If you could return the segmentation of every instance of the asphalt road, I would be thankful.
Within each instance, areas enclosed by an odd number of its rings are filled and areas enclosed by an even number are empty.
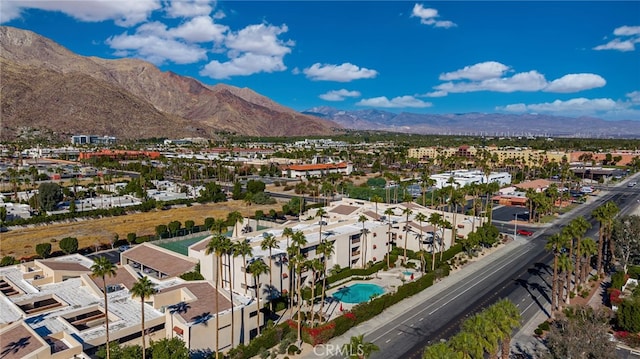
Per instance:
[[[517,239],[526,242],[517,247],[512,248],[507,254],[486,262],[482,268],[453,284],[437,298],[431,298],[408,309],[402,314],[375,330],[365,335],[365,340],[375,343],[381,350],[372,355],[372,359],[421,358],[424,347],[441,339],[448,339],[459,331],[462,320],[505,297],[513,301],[521,310],[524,322],[531,318],[540,311],[544,311],[544,305],[550,301],[550,271],[551,255],[544,250],[547,236],[555,233],[577,216],[583,216],[591,221],[593,226],[586,235],[597,239],[597,225],[590,215],[592,210],[608,200],[613,200],[620,208],[623,215],[634,209],[640,199],[640,189],[623,186],[612,188],[593,202],[582,205],[570,213],[561,217],[551,226],[539,231],[532,237]]]

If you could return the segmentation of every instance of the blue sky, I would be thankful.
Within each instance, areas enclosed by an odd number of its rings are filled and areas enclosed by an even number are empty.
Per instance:
[[[540,2],[480,1],[417,2],[413,1],[277,1],[139,0],[132,1],[118,0],[0,0],[0,20],[2,24],[35,31],[82,55],[110,58],[133,57],[148,60],[161,68],[195,78],[207,84],[223,83],[252,89],[284,105],[300,111],[316,106],[330,106],[345,110],[374,108],[396,112],[437,113],[461,113],[465,112],[538,113],[572,116],[594,116],[606,119],[640,120],[640,1],[609,2],[545,1]]]

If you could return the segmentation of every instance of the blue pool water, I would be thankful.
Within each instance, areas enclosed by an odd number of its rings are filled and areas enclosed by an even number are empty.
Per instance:
[[[408,276],[412,275],[414,273],[410,271],[405,271],[402,273]]]
[[[383,288],[378,285],[374,284],[366,283],[359,283],[346,287],[340,288],[337,292],[333,294],[333,297],[345,303],[359,303],[364,302],[370,300],[372,295],[382,295],[384,292]]]

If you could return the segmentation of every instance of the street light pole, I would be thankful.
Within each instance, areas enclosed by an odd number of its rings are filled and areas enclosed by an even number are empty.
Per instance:
[[[518,239],[517,238],[517,220],[518,214],[516,213],[514,213],[514,240]]]

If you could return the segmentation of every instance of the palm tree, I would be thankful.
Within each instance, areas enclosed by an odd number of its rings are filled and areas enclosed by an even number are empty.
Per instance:
[[[519,310],[512,302],[507,299],[502,299],[490,307],[488,311],[493,324],[497,329],[500,335],[502,359],[509,359],[511,341],[511,337],[514,329],[518,328],[520,325],[521,315]]]
[[[602,275],[604,272],[603,262],[605,247],[605,242],[610,240],[613,224],[613,220],[619,210],[615,203],[610,201],[592,211],[592,216],[599,221],[599,232],[598,249],[597,268],[598,274]],[[609,256],[613,256],[613,243],[609,242],[610,251]],[[608,260],[611,262],[609,257]]]
[[[487,353],[492,354],[497,351],[497,345],[499,338],[495,325],[492,320],[494,318],[490,318],[484,313],[479,313],[465,320],[462,326],[463,330],[475,336],[482,347]]]
[[[296,285],[295,287],[296,291],[298,316],[297,331],[297,341],[300,342],[301,340],[301,328],[302,324],[301,309],[302,304],[301,291],[302,284],[301,281],[301,275],[305,268],[306,261],[304,256],[298,253],[290,257],[289,263],[294,269],[296,276]],[[292,248],[299,251],[298,245],[294,245]]]
[[[453,337],[450,342],[453,349],[456,351],[461,353],[463,359],[470,359],[483,358],[484,350],[482,343],[477,336],[464,330]]]
[[[132,286],[131,293],[133,297],[140,297],[141,303],[141,325],[142,345],[142,349],[143,359],[147,358],[146,357],[145,348],[145,322],[144,309],[145,299],[156,293],[155,284],[148,279],[147,275],[141,278]]]
[[[374,195],[371,197],[371,201],[375,203],[375,211],[377,217],[378,215],[378,203],[382,202],[383,200],[383,198],[378,195]]]
[[[429,216],[428,221],[434,228],[431,247],[432,253],[432,266],[431,270],[434,271],[435,269],[435,258],[436,252],[435,245],[437,240],[436,238],[438,227],[441,223],[442,221],[442,217],[439,213],[435,212],[434,212]]]
[[[218,267],[216,271],[215,280],[216,290],[218,290],[222,287],[221,284],[222,280],[221,276],[222,272],[222,256],[225,252],[225,248],[226,246],[225,242],[229,239],[222,234],[218,234],[213,236],[211,240],[208,243],[205,252],[206,255],[215,254]],[[219,295],[215,295],[215,300],[216,322],[216,359],[220,358],[219,357],[219,310]]]
[[[575,275],[574,274],[575,282],[574,288],[577,295],[577,289],[580,284],[580,270],[581,260],[580,255],[582,238],[591,225],[584,217],[580,216],[570,222],[569,226],[569,230],[572,236],[576,241],[575,249],[576,251],[575,260],[573,254],[573,246],[570,247],[569,258],[574,261]],[[569,279],[569,285],[571,282]]]
[[[364,341],[364,334],[356,336],[352,336],[349,343],[343,345],[342,350],[343,353],[348,353],[348,359],[366,359],[370,357],[373,352],[379,351],[379,347],[373,343]]]
[[[270,268],[260,259],[258,259],[249,264],[248,269],[254,278],[257,303],[257,313],[256,317],[257,323],[257,332],[260,336],[260,312],[261,308],[260,299],[260,276],[263,274],[270,273]]]
[[[560,232],[553,235],[548,238],[545,247],[548,250],[552,252],[554,256],[553,273],[551,296],[551,319],[554,319],[554,313],[557,308],[556,294],[557,290],[558,272],[558,259],[562,249],[566,246],[567,240],[565,233]]]
[[[587,276],[590,271],[591,267],[591,257],[598,253],[597,247],[597,243],[593,239],[589,238],[584,238],[581,243],[581,247],[577,255],[581,256],[581,262],[582,260],[581,269],[581,283],[585,283],[587,279]]]
[[[562,253],[558,259],[558,270],[565,275],[561,280],[564,284],[558,287],[558,296],[560,300],[561,298],[564,305],[569,304],[569,295],[570,287],[571,273],[573,268],[573,264],[570,258],[566,253]],[[564,289],[566,284],[566,290]]]
[[[462,358],[461,353],[457,352],[452,349],[448,343],[444,342],[439,342],[439,343],[431,345],[425,348],[422,359],[458,359]]]
[[[291,227],[286,227],[283,229],[282,236],[287,239],[287,251],[289,250],[290,246],[290,239],[293,237],[294,233]],[[289,266],[289,272],[288,274],[290,279],[289,280],[289,307],[293,307],[293,301],[292,274],[292,268],[293,267]]]
[[[409,229],[409,217],[413,212],[410,208],[406,207],[402,212],[403,215],[406,215],[405,229],[404,248],[404,263],[406,264],[408,260],[407,255],[407,240]]]
[[[365,224],[368,220],[368,218],[364,215],[360,215],[358,219],[358,222],[362,223],[361,235],[363,239],[362,244],[362,254],[361,258],[362,264],[362,268],[366,268],[366,263],[367,239],[368,229],[366,229]]]
[[[324,215],[325,217],[327,213],[326,212],[323,208],[319,208],[316,212],[315,216],[316,218],[318,217],[320,218],[319,223],[319,242],[322,242],[322,228],[324,221]]]
[[[334,246],[334,242],[326,241],[319,244],[317,248],[317,253],[323,256],[323,261],[322,259],[323,267],[323,272],[322,289],[320,309],[321,317],[321,323],[323,320],[323,310],[325,298],[326,290],[327,268],[327,264],[328,260],[335,252]]]
[[[311,326],[314,326],[314,322],[315,318],[314,313],[314,303],[316,295],[315,288],[316,290],[316,281],[317,273],[323,270],[324,267],[323,264],[319,258],[315,258],[309,261],[304,265],[312,271],[312,277],[311,275],[312,280],[311,287],[311,303],[310,308]]]
[[[272,293],[273,289],[272,276],[273,273],[272,268],[272,248],[278,248],[278,241],[274,235],[270,233],[265,233],[261,245],[261,249],[269,251],[269,295],[267,299],[271,304],[272,298]]]
[[[415,219],[419,222],[420,228],[419,246],[421,261],[421,271],[423,274],[425,270],[424,265],[425,267],[425,262],[423,246],[423,230],[422,223],[428,218],[421,212],[419,212],[415,217]]]
[[[227,217],[227,223],[233,225],[233,230],[232,237],[237,237],[239,236],[238,223],[243,223],[243,218],[242,214],[238,211],[234,211],[230,213],[229,213]]]
[[[387,268],[391,267],[390,266],[390,262],[391,242],[391,233],[392,235],[391,229],[392,221],[390,216],[394,214],[393,209],[389,208],[387,208],[384,213],[386,215],[388,223],[388,230],[387,235],[388,233],[387,250],[386,258],[387,260]]]
[[[109,344],[109,318],[108,305],[106,281],[106,276],[112,277],[116,275],[116,268],[105,256],[101,256],[94,259],[94,264],[91,266],[92,276],[98,278],[102,278],[102,287],[104,299],[105,316],[106,334],[106,358],[109,359],[110,357]]]
[[[227,260],[228,266],[227,268],[228,272],[229,285],[229,289],[231,308],[231,346],[234,347],[234,327],[235,329],[233,310],[234,312],[233,291],[233,281],[232,268],[234,267],[235,259],[238,255],[235,251],[235,244],[228,238],[225,242],[225,247],[224,249],[227,256]]]
[[[248,287],[247,272],[247,256],[252,256],[252,246],[245,240],[241,241],[235,242],[234,247],[234,252],[238,255],[242,257],[244,270],[245,294],[247,294]]]

